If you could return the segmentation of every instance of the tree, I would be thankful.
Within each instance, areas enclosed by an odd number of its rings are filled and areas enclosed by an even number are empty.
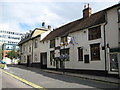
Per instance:
[[[11,60],[15,58],[16,60],[18,57],[18,52],[14,50],[13,50],[9,52],[8,52],[6,56],[11,59]]]
[[[4,50],[0,49],[0,61],[2,58],[2,51]]]

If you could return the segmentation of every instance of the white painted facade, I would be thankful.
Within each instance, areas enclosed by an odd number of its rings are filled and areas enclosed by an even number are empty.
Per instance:
[[[73,33],[70,34],[70,36],[74,37],[76,41],[78,44],[74,45],[71,45],[70,48],[70,61],[66,62],[66,68],[76,69],[80,69],[95,70],[103,70],[105,69],[104,66],[105,68],[104,64],[105,66],[104,54],[104,50],[102,50],[102,47],[104,43],[103,42],[104,36],[103,38],[103,25],[101,25],[101,35],[102,37],[99,39],[92,40],[88,40],[88,29],[87,29]],[[94,44],[96,43],[100,43],[100,60],[92,61],[91,60],[90,45],[90,44]],[[83,47],[83,61],[78,61],[78,47]],[[84,63],[84,55],[85,55],[87,54],[89,55],[90,63]],[[86,33],[83,32],[86,31]],[[72,64],[72,68],[71,66]]]
[[[105,71],[105,69],[107,70],[109,74],[119,74],[120,76],[120,52],[110,52],[110,48],[120,48],[120,22],[118,22],[118,9],[120,9],[120,6],[119,6],[106,10],[107,20],[107,24],[103,23],[102,25],[101,23],[101,38],[99,39],[92,40],[88,40],[88,28],[87,28],[83,30],[68,34],[68,36],[74,37],[76,41],[79,44],[74,45],[70,45],[63,47],[60,48],[69,48],[69,51],[70,61],[66,61],[65,64],[65,68],[68,69],[74,69],[91,70],[101,70]],[[92,61],[91,62],[90,44],[94,44],[96,43],[100,43],[100,60]],[[48,53],[47,62],[47,67],[50,68],[56,68],[56,66],[54,66],[50,65],[50,51],[55,51],[55,55],[56,57],[60,56],[60,51],[53,48],[49,48],[50,43],[49,42],[51,41],[46,41],[48,42],[48,46],[47,44],[44,46],[45,48],[43,48],[45,53],[46,52],[47,52]],[[110,54],[117,54],[118,64],[118,71],[111,71],[110,60]],[[83,47],[83,55],[84,55],[88,54],[90,59],[90,63],[84,63],[84,58],[83,56],[83,61],[78,61],[78,47]],[[105,46],[106,52],[106,63],[105,60],[105,51],[101,48],[104,47],[104,24],[105,26],[105,30],[106,48]],[[55,48],[56,47],[60,46],[60,43],[61,37],[57,37],[56,39],[55,37],[56,44]],[[86,31],[85,33],[83,32]],[[45,49],[47,50],[45,51]]]
[[[68,36],[74,37],[76,42],[79,43],[75,45],[69,44],[71,45],[61,47],[61,49],[69,48],[69,51],[70,61],[66,61],[65,64],[65,68],[68,69],[75,69],[90,70],[105,70],[105,63],[104,54],[104,50],[102,50],[102,46],[104,45],[104,41],[103,28],[104,23],[102,24],[101,25],[101,38],[99,39],[92,40],[88,40],[88,29],[86,29],[72,33],[71,32]],[[100,43],[100,60],[92,61],[91,62],[90,48],[90,44],[94,44],[96,43]],[[47,44],[45,45],[44,43],[44,47],[46,48],[41,47],[44,49],[45,52],[45,49],[48,54],[47,63],[47,67],[50,68],[56,68],[56,66],[51,66],[50,63],[50,51],[54,51],[53,50],[55,51],[55,56],[58,57],[60,56],[59,50],[55,50],[54,48],[48,48],[50,47],[49,44],[50,46],[50,41],[46,41],[48,42],[48,46]],[[78,61],[78,47],[83,47],[83,61]],[[88,54],[90,58],[90,63],[84,63],[84,55],[85,55]],[[54,40],[56,40],[56,47],[60,46],[61,38],[62,37],[58,37]],[[86,31],[85,33],[83,32]]]
[[[106,11],[107,13],[107,23],[105,27],[106,39],[106,44],[108,44],[107,51],[107,59],[108,73],[113,74],[118,74],[118,72],[120,76],[120,52],[110,52],[110,49],[119,48],[120,48],[120,22],[118,22],[118,9],[120,9],[120,6],[116,6],[118,7],[115,7]],[[117,55],[118,65],[118,71],[117,72],[111,71],[110,67],[111,68],[110,62],[111,64],[111,59],[110,55],[115,55],[116,54]]]
[[[41,47],[40,41],[48,34],[52,31],[49,31],[51,30],[44,32],[41,34],[35,37],[31,38],[20,45],[20,48],[21,52],[20,50],[21,55],[21,59],[20,63],[23,64],[28,64],[28,58],[29,60],[29,65],[27,66],[31,66],[31,64],[36,64],[36,63],[40,64],[40,53],[42,48]],[[37,45],[35,48],[35,40]]]

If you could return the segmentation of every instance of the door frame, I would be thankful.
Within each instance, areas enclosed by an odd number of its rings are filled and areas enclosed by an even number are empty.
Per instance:
[[[113,52],[108,54],[109,56],[108,60],[109,60],[108,64],[109,68],[108,69],[108,73],[113,74],[118,74],[119,72],[119,59],[118,61],[119,57],[118,59],[119,53],[117,52]],[[118,66],[118,71],[111,71],[111,56],[110,55],[112,54],[117,54],[117,58],[118,62],[117,60]]]
[[[47,68],[47,52],[44,52],[40,53],[40,68],[46,69]],[[46,57],[44,60],[46,60],[46,64],[43,64],[43,60],[44,54]]]

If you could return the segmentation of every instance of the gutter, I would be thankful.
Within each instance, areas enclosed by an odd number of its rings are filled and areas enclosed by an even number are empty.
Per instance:
[[[104,30],[104,45],[105,51],[104,49],[105,59],[105,71],[107,71],[107,60],[106,55],[107,57],[106,52],[107,52],[106,47],[107,46],[106,43],[106,35],[105,30],[106,32],[105,27],[107,24],[107,12],[105,10],[105,23],[103,28]]]

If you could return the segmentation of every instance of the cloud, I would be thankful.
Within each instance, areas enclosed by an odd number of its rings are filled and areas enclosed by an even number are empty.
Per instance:
[[[37,2],[31,3],[21,3],[23,2],[19,3],[17,2],[9,3],[11,2],[6,3],[2,2],[4,3],[0,6],[1,9],[2,7],[2,17],[0,14],[0,18],[1,16],[2,18],[0,21],[0,23],[5,24],[7,24],[10,28],[17,29],[20,31],[22,31],[27,28],[22,27],[20,27],[25,25],[31,28],[32,29],[34,29],[36,25],[41,24],[43,21],[50,25],[55,26],[59,25],[59,22],[57,21],[62,21],[62,22],[66,20],[62,18],[54,12],[49,8],[56,8],[58,7],[51,3],[35,3]]]
[[[54,28],[58,27],[68,22],[70,22],[74,20],[78,19],[83,16],[82,15],[83,6],[85,3],[78,0],[80,3],[76,2],[77,0],[74,0],[75,2],[72,2],[73,0],[67,0],[70,2],[62,2],[59,0],[56,2],[53,0],[51,2],[42,0],[43,1],[39,0],[0,0],[0,11],[2,11],[2,14],[0,14],[0,25],[4,25],[4,28],[5,30],[5,27],[9,29],[10,30],[16,31],[20,31],[22,32],[27,31],[31,29],[32,30],[37,27],[40,27],[42,22],[46,22],[46,25],[50,25]],[[91,6],[92,6],[98,10],[102,7],[102,8],[106,5],[107,8],[106,2],[103,7],[102,4],[96,2],[96,4],[95,4],[91,2]],[[66,0],[65,0],[63,1],[68,1]],[[95,11],[94,9],[93,13]],[[3,28],[3,27],[0,27],[1,28]],[[114,4],[113,2],[112,4]],[[96,6],[97,4],[97,8]]]
[[[1,0],[1,2],[116,2],[120,0],[118,0]]]

